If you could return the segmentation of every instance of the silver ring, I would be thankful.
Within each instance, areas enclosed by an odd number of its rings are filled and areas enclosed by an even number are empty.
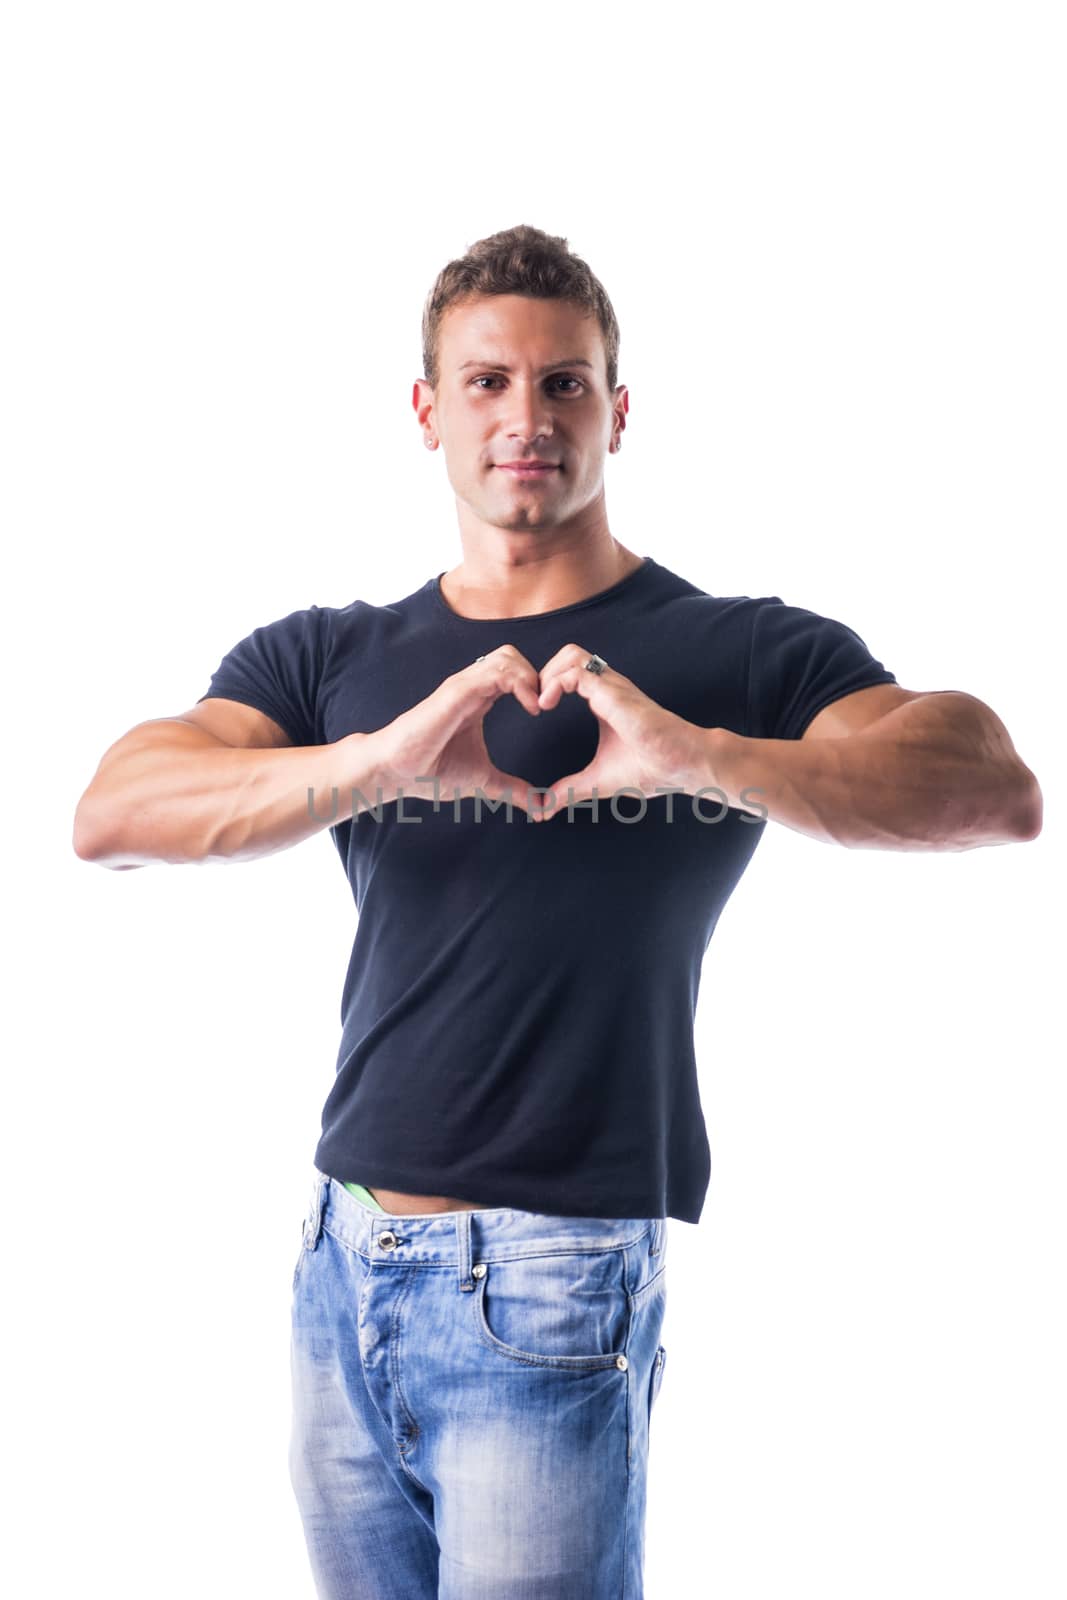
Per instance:
[[[481,661],[487,658],[486,657],[485,655],[481,655],[475,659],[477,660],[475,661]]]
[[[598,675],[602,675],[608,665],[600,656],[594,653],[585,664],[585,670],[589,670]]]

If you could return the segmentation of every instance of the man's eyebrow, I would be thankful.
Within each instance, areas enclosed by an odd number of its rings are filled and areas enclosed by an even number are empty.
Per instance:
[[[561,367],[584,367],[594,371],[592,362],[583,358],[576,358],[553,362],[539,369],[539,376]],[[505,364],[488,359],[469,360],[461,364],[457,370],[462,371],[475,367],[484,367],[503,372],[509,372],[513,370]]]

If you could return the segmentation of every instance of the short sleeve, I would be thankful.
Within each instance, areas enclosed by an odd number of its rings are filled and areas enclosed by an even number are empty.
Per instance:
[[[843,696],[873,685],[897,682],[895,675],[870,653],[864,640],[845,623],[787,603],[772,595],[756,602],[750,648],[747,699],[747,735],[754,738],[800,739],[815,714]]]
[[[317,699],[323,664],[324,610],[313,605],[253,630],[224,656],[211,678],[209,688],[199,699],[226,698],[248,705],[265,713],[278,723],[296,746],[308,746],[324,742],[318,734]]]

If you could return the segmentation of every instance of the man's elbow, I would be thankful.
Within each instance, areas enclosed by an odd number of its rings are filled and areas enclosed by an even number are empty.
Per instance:
[[[92,862],[98,860],[99,848],[98,831],[91,820],[84,795],[75,812],[72,834],[72,846],[75,854],[83,861]]]
[[[1027,842],[1036,839],[1041,834],[1043,823],[1043,795],[1036,777],[1030,769],[1022,766],[1016,800],[1012,810],[1012,839],[1018,842]]]
[[[94,815],[84,796],[75,813],[72,835],[72,848],[79,859],[118,871],[135,869],[146,864],[143,860],[131,860],[119,848],[113,828],[110,835],[101,825],[101,819]]]

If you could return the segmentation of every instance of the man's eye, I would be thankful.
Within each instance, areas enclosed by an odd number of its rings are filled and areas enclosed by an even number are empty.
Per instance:
[[[557,375],[548,381],[553,382],[561,382],[575,384],[582,388],[581,381],[569,375]],[[483,375],[472,380],[472,385],[480,385],[484,383],[499,381],[494,375]],[[574,392],[570,390],[566,392]]]

